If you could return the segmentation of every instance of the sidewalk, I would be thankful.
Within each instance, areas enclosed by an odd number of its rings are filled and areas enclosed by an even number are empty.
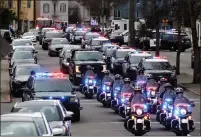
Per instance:
[[[179,84],[178,85],[183,88],[187,91],[192,92],[195,94],[200,96],[201,95],[200,92],[201,92],[200,89],[201,84],[192,84],[193,78],[192,76],[185,74],[180,74],[182,75],[178,75],[177,78],[178,78],[178,82]]]
[[[1,96],[1,103],[11,102],[10,95],[9,79],[9,75],[8,70],[9,66],[8,65],[8,60],[4,59],[6,60],[2,60],[1,63],[1,91],[0,89],[1,93],[0,92]]]

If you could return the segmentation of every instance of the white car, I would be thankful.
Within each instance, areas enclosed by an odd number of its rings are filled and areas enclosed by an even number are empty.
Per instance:
[[[33,44],[35,45],[37,41],[36,40],[36,35],[32,32],[27,32],[22,35],[22,39],[31,39]]]
[[[97,37],[99,38],[95,38],[90,41],[88,45],[86,45],[87,50],[88,49],[92,49],[101,50],[102,46],[106,43],[110,43],[110,40],[104,37]]]
[[[22,47],[26,47],[24,46],[29,47],[30,47],[34,49],[35,50],[34,46],[31,39],[15,39],[14,41],[13,39],[11,46],[12,46],[14,51],[15,48]]]
[[[72,115],[75,113],[66,110],[65,108],[59,100],[44,100],[40,99],[38,100],[34,100],[22,102],[17,102],[13,107],[11,111],[12,112],[21,112],[19,113],[26,112],[43,112],[49,124],[53,131],[53,134],[56,136],[71,136],[71,123]]]
[[[52,133],[52,130],[48,122],[47,121],[47,120],[44,114],[40,112],[28,112],[26,113],[11,113],[6,115],[8,116],[17,117],[21,117],[21,118],[25,117],[32,118],[38,126],[39,127],[41,132],[43,136],[53,136],[54,129]]]
[[[95,32],[89,32],[85,34],[82,40],[82,46],[83,48],[88,44],[90,39],[95,38],[101,37],[100,36],[100,34]]]

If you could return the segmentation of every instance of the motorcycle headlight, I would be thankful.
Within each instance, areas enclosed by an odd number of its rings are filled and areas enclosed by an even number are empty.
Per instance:
[[[78,104],[79,100],[77,97],[73,97],[75,98],[70,98],[70,102],[77,102]]]
[[[88,79],[86,79],[85,82],[86,85],[88,83]]]
[[[151,93],[152,96],[155,96],[155,92],[153,90]]]
[[[136,111],[137,115],[142,115],[142,109],[137,109]]]
[[[80,72],[79,67],[80,66],[76,66],[76,70],[74,71],[79,72]]]
[[[187,113],[186,109],[181,109],[180,111],[181,115],[186,115]]]
[[[89,80],[90,85],[92,82],[93,84],[93,80]]]
[[[105,88],[108,90],[111,88],[108,86]]]

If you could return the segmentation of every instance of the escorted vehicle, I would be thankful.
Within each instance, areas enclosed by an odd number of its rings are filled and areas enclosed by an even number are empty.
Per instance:
[[[35,112],[42,112],[45,116],[47,120],[47,121],[51,128],[54,136],[62,136],[60,135],[66,136],[70,136],[71,134],[71,121],[73,113],[65,109],[62,104],[59,100],[33,100],[31,101],[21,102],[17,102],[12,108],[11,112],[25,113],[30,112],[34,113]]]
[[[30,63],[37,64],[37,59],[35,55],[30,51],[17,51],[13,53],[12,58],[9,58],[9,68],[13,68],[12,67],[15,62],[19,62]]]
[[[137,50],[128,47],[124,47],[122,48],[117,48],[113,53],[111,58],[109,57],[108,56],[107,61],[110,65],[110,68],[111,72],[117,73],[121,74],[122,72],[122,64],[126,55],[131,52],[135,52]]]
[[[168,32],[166,33],[161,33],[161,39],[160,48],[162,49],[171,50],[169,51],[174,51],[178,50],[178,33],[174,32]],[[189,37],[188,39],[188,35],[184,33],[181,33],[182,50],[183,52],[187,49],[191,48],[191,41]]]
[[[82,48],[83,48],[87,47],[85,46],[88,45],[91,39],[100,37],[100,34],[95,32],[88,32],[83,36],[82,43]]]
[[[158,81],[162,78],[166,78],[170,84],[171,83],[173,86],[177,86],[176,68],[175,66],[171,66],[171,65],[167,59],[162,57],[163,58],[159,57],[152,57],[150,58],[145,58],[141,60],[137,67],[137,70],[144,70],[144,74],[146,75],[149,74],[153,75],[154,79],[157,81]]]
[[[94,73],[98,75],[98,77],[102,79],[103,75],[103,73],[106,69],[106,65],[103,58],[102,54],[98,51],[94,51],[82,49],[83,50],[73,50],[71,53],[71,57],[67,59],[70,63],[69,66],[69,79],[73,81],[73,84],[77,85],[81,82],[80,81],[84,75],[86,70],[86,67],[89,65],[93,68],[94,72]]]
[[[30,32],[34,33],[36,41],[39,41],[39,34],[40,30],[36,28],[37,29],[29,29],[29,33]]]
[[[60,51],[64,46],[69,44],[68,40],[65,38],[53,38],[51,41],[51,42],[48,49],[48,55],[51,56],[58,56]]]
[[[36,35],[32,32],[27,32],[22,35],[22,39],[31,39],[34,44],[36,44],[37,40],[36,42]]]
[[[92,39],[91,40],[87,46],[86,48],[96,50],[101,51],[103,45],[107,43],[110,43],[110,40],[104,37],[100,37]]]
[[[42,45],[42,41],[44,37],[46,32],[56,30],[55,28],[42,28],[42,29],[39,33],[39,44]]]
[[[118,48],[119,46],[115,44],[109,43],[105,44],[104,44],[101,49],[101,52],[105,52],[108,48]]]
[[[64,53],[64,52],[68,50],[69,51],[73,49],[81,49],[81,46],[79,45],[73,45],[69,44],[71,45],[65,45],[60,51],[59,57],[62,57]]]
[[[55,131],[52,131],[52,130],[44,114],[40,112],[27,112],[29,111],[25,112],[21,111],[22,112],[18,111],[21,113],[10,113],[6,115],[8,116],[19,117],[23,118],[23,117],[27,118],[25,117],[33,118],[36,123],[39,127],[43,136],[53,136],[53,133],[51,133]]]
[[[11,77],[9,82],[10,84],[10,89],[12,94],[18,96],[16,95],[21,95],[21,88],[25,87],[27,83],[27,81],[30,75],[31,71],[34,71],[39,73],[43,72],[43,71],[40,65],[36,64],[17,64],[17,66],[16,64],[10,74]]]
[[[130,78],[133,82],[134,79],[135,81],[138,73],[137,70],[137,68],[136,68],[141,60],[142,59],[148,57],[152,57],[152,55],[148,52],[139,51],[137,52],[132,53],[132,52],[126,56],[122,65],[122,68],[123,76],[126,77]]]
[[[26,47],[24,46],[29,47],[33,47],[31,48],[36,49],[34,47],[31,39],[16,39],[14,40],[13,40],[11,45],[12,45],[14,51],[15,48],[22,47]]]
[[[34,118],[30,117],[13,116],[12,116],[9,114],[5,114],[1,115],[1,136],[42,136],[42,132]]]
[[[14,52],[23,51],[29,51],[33,53],[35,57],[37,57],[36,54],[37,53],[39,52],[37,51],[35,51],[32,47],[28,47],[24,46],[26,47],[23,46],[21,47],[16,48],[10,52],[9,57],[10,58],[12,58],[12,56]]]
[[[27,86],[27,90],[26,88],[23,90],[22,101],[25,101],[33,99],[46,99],[44,100],[53,99],[57,99],[61,101],[66,109],[73,112],[74,113],[73,118],[73,120],[78,121],[80,121],[80,109],[81,111],[82,107],[80,107],[80,101],[75,92],[76,89],[74,88],[73,87],[71,83],[67,78],[67,76],[61,73],[37,73],[35,78],[30,80],[28,82],[30,86]]]
[[[72,39],[72,43],[77,44],[81,44],[81,42],[83,38],[84,34],[85,36],[86,31],[82,30],[76,30],[73,34]]]
[[[42,49],[44,50],[48,50],[48,49],[51,44],[51,40],[54,38],[62,38],[62,32],[58,31],[49,31],[47,32],[46,32],[42,41]]]
[[[71,63],[67,61],[67,58],[70,58],[71,52],[72,51],[67,50],[66,51],[65,50],[63,54],[60,58],[60,62],[59,60],[60,64],[60,68],[61,72],[66,73],[68,74],[69,72],[69,63]]]

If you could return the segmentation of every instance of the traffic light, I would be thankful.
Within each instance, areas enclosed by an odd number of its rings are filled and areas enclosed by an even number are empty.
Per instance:
[[[165,19],[163,20],[162,21],[164,26],[168,26],[168,22],[170,22],[166,19]]]

